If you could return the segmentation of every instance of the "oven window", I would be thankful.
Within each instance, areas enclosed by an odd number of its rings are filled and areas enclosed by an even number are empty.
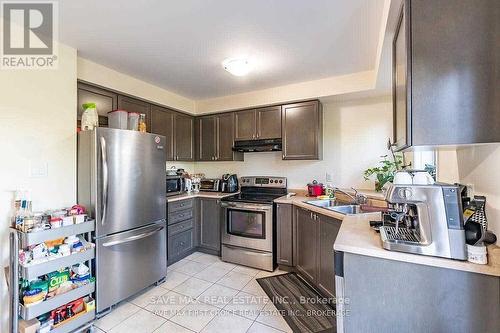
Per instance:
[[[260,212],[228,209],[227,214],[227,232],[232,235],[241,236],[251,238],[265,239],[266,234],[265,229],[265,212]]]

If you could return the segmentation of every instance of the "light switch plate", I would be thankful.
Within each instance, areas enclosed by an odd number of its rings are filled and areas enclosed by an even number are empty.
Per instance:
[[[30,177],[33,178],[40,178],[47,177],[48,175],[48,163],[44,161],[31,161],[30,166]]]

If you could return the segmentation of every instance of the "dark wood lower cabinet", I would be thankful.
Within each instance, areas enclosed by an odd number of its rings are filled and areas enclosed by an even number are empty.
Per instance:
[[[276,226],[277,233],[276,237],[277,247],[277,263],[280,265],[293,266],[294,261],[293,254],[293,238],[294,234],[293,229],[293,206],[289,204],[277,204],[276,206],[277,228]]]
[[[221,208],[219,199],[205,198],[197,198],[196,226],[197,242],[199,248],[214,251],[220,254],[221,242]]]
[[[293,230],[297,233],[291,238],[295,240],[293,253],[296,255],[293,259],[297,272],[320,290],[326,297],[335,297],[334,272],[334,255],[333,246],[341,225],[341,221],[324,215],[318,214],[303,208],[294,207],[294,221],[295,227]]]
[[[297,250],[296,269],[306,278],[313,283],[317,283],[317,240],[318,228],[317,221],[313,218],[313,214],[312,212],[302,208],[296,208],[296,228],[297,232],[296,243]]]
[[[325,295],[332,298],[335,297],[334,264],[334,253],[333,246],[341,225],[341,221],[333,218],[317,214],[318,226],[318,233],[317,244],[318,248],[317,269],[317,286]]]

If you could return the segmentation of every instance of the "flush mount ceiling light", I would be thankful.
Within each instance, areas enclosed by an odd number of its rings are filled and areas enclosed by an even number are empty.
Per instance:
[[[248,74],[251,68],[249,63],[247,59],[241,58],[226,58],[222,63],[223,68],[230,73],[236,76],[243,76]]]

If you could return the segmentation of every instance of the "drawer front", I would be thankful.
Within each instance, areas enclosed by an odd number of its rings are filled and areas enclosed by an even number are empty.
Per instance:
[[[168,204],[168,212],[171,213],[176,212],[182,210],[188,209],[193,207],[193,199],[185,199],[187,200],[182,200],[169,203]]]
[[[168,238],[168,262],[172,262],[182,257],[190,251],[193,247],[194,234],[194,230],[192,229],[177,234],[173,236]]]
[[[193,209],[187,209],[189,210],[184,210],[176,212],[169,214],[168,225],[171,225],[178,222],[187,220],[193,218],[194,213]]]
[[[191,229],[194,225],[194,220],[192,219],[184,221],[175,224],[173,225],[169,225],[168,228],[168,236],[170,237],[187,230]]]

